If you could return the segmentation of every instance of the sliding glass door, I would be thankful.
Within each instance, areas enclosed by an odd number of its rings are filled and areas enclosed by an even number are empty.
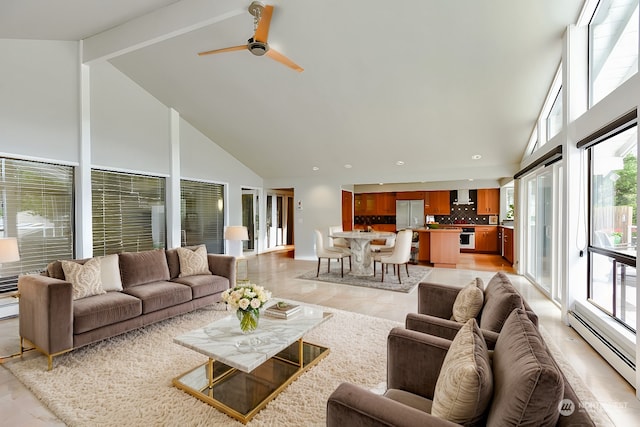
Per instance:
[[[561,236],[560,229],[560,217],[561,173],[561,168],[558,164],[540,170],[524,178],[524,185],[526,190],[525,217],[525,228],[524,267],[525,275],[558,303],[561,298],[561,290],[557,276],[557,262]]]

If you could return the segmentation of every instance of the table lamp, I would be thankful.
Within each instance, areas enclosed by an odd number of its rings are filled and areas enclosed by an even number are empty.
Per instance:
[[[242,241],[249,240],[248,231],[247,227],[243,226],[225,226],[224,238],[229,241],[229,255],[237,257],[242,257],[243,253],[242,245]]]
[[[6,238],[0,238],[0,264],[19,261],[20,257],[17,239],[14,237],[8,237]]]

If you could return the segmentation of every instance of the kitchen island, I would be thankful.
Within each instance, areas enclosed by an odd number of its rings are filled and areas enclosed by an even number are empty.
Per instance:
[[[461,228],[455,227],[448,227],[446,228],[422,229],[415,229],[419,234],[419,240],[418,261],[430,262],[435,267],[456,268],[459,259],[460,251],[460,238]]]

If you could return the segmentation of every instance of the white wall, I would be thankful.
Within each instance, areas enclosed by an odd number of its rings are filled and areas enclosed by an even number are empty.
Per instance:
[[[180,161],[181,177],[187,179],[210,181],[228,185],[228,225],[242,225],[242,187],[259,188],[263,187],[263,179],[205,136],[185,120],[180,119]]]
[[[295,258],[303,260],[315,260],[314,237],[314,229],[320,229],[326,236],[329,225],[342,225],[342,185],[337,182],[329,182],[325,179],[296,179],[295,182],[288,180],[265,180],[265,188],[294,188],[294,232]],[[303,209],[298,209],[299,201]]]
[[[79,131],[78,42],[19,40],[0,39],[0,153],[7,156],[37,159],[47,159],[67,163],[75,163],[79,161],[78,155]]]
[[[110,64],[105,62],[90,66],[91,126],[91,165],[98,168],[112,168],[167,176],[170,172],[169,109]]]
[[[80,87],[79,42],[0,40],[0,156],[57,162],[78,165],[83,161],[80,157]],[[172,180],[171,116],[172,111],[107,62],[92,64],[89,70],[90,137],[91,167],[137,172],[167,177]],[[210,140],[180,117],[178,121],[178,177],[227,184],[228,224],[241,224],[241,187],[261,188],[263,183],[260,177]],[[78,191],[76,205],[81,204],[91,193]],[[171,208],[179,213],[179,201]],[[79,228],[78,233],[86,232]]]

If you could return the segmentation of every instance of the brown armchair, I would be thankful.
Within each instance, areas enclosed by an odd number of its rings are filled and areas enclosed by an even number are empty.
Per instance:
[[[593,422],[548,351],[537,330],[523,310],[514,310],[506,321],[504,327],[497,340],[490,373],[493,384],[488,406],[470,425],[505,426],[528,425],[545,426],[594,426]],[[330,396],[327,403],[327,426],[454,426],[461,425],[431,414],[435,405],[433,401],[445,357],[452,344],[449,340],[396,327],[388,335],[387,390],[384,395],[378,395],[356,385],[343,383]],[[562,399],[570,399],[576,409],[569,415],[560,415],[559,405]]]
[[[452,340],[463,324],[452,320],[454,302],[462,288],[433,283],[421,282],[418,289],[418,313],[407,316],[406,323],[406,328]],[[498,272],[492,278],[484,289],[484,302],[482,308],[476,318],[480,327],[485,335],[489,348],[492,348],[505,321],[511,311],[517,308],[523,308],[534,325],[538,325],[538,318],[531,308],[515,288],[506,274]],[[476,278],[479,287],[483,288],[481,279]]]

